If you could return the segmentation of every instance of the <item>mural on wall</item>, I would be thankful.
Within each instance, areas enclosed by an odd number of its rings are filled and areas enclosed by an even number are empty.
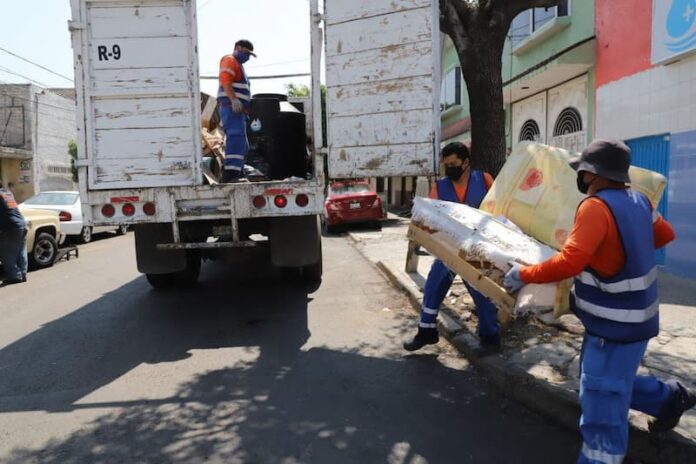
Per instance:
[[[673,58],[696,49],[696,0],[653,0],[652,52],[652,63],[656,64]]]

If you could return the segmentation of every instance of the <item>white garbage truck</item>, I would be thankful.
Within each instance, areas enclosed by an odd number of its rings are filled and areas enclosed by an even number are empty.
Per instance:
[[[270,164],[281,163],[276,174],[247,182],[227,184],[210,182],[201,148],[201,100],[195,0],[71,0],[72,17],[68,25],[72,35],[77,98],[79,187],[85,220],[93,225],[128,224],[134,228],[138,268],[155,288],[195,284],[203,258],[235,261],[241,252],[253,247],[278,267],[298,269],[306,281],[320,281],[322,270],[321,233],[318,220],[323,210],[325,185],[324,162],[327,158],[330,178],[429,176],[435,172],[439,141],[440,53],[437,0],[325,0],[320,11],[319,0],[310,0],[313,135],[307,140],[304,126],[289,124],[302,132],[299,138],[314,142],[309,151],[303,142],[302,155],[277,140]],[[320,86],[323,65],[327,89],[327,121],[322,121]],[[328,146],[322,146],[322,124],[327,124]],[[289,104],[279,99],[280,112]]]

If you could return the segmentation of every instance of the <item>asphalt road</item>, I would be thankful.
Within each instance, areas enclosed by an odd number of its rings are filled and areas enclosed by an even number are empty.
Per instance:
[[[298,284],[285,282],[282,275],[260,266],[235,268],[217,263],[204,263],[200,285],[194,290],[153,291],[136,269],[132,236],[103,238],[81,248],[79,259],[59,263],[51,269],[30,273],[27,284],[0,288],[0,463],[161,463],[178,462],[249,463],[575,463],[580,437],[526,410],[496,393],[445,343],[407,357],[400,343],[416,326],[406,302],[342,236],[324,239],[325,276],[320,290],[310,294]]]

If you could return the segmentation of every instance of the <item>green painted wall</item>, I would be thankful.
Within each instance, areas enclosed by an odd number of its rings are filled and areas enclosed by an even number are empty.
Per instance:
[[[541,43],[515,56],[511,51],[510,40],[506,42],[502,58],[503,70],[503,81],[507,82],[513,77],[522,74],[546,61],[551,57],[579,43],[594,37],[594,2],[587,0],[571,0],[570,24]],[[441,119],[442,128],[470,115],[468,95],[464,87],[461,107],[451,108],[443,113]],[[443,40],[442,77],[449,70],[459,65],[459,60],[452,41],[446,35]],[[594,85],[595,73],[593,68],[589,73],[590,89],[588,114],[590,119],[588,123],[588,138],[594,131]],[[509,147],[511,142],[510,128],[511,124],[511,106],[506,105],[506,139]]]
[[[569,26],[559,31],[540,44],[518,55],[512,53],[510,41],[506,41],[502,59],[503,67],[503,81],[506,82],[532,68],[575,44],[594,37],[594,1],[586,0],[571,0],[571,10]]]
[[[468,94],[462,78],[462,90],[461,105],[450,108],[443,112],[441,118],[441,126],[445,127],[470,115]],[[445,76],[448,71],[456,67],[460,66],[459,58],[450,37],[444,36],[443,40],[444,48],[442,60],[442,71],[441,76]]]

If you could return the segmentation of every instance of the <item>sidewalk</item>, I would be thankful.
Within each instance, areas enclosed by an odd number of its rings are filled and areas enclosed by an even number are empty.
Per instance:
[[[565,315],[551,327],[535,320],[514,322],[501,330],[503,349],[500,354],[480,358],[475,355],[477,322],[471,299],[458,277],[445,301],[440,316],[440,332],[461,352],[468,357],[481,373],[503,390],[528,406],[548,415],[570,427],[577,428],[579,416],[579,359],[583,327],[574,315]],[[651,372],[662,378],[676,378],[692,389],[696,389],[696,282],[661,273],[659,280],[661,307],[661,334],[651,341],[641,370],[646,373]],[[408,274],[404,272],[408,241],[406,236],[409,220],[390,215],[390,220],[384,223],[382,231],[351,231],[349,236],[359,250],[382,270],[391,281],[409,295],[415,311],[419,311],[422,298],[422,289],[433,258],[423,250],[419,259],[418,274]],[[682,417],[680,424],[673,432],[660,436],[649,435],[647,431],[647,416],[631,410],[631,431],[629,457],[640,462],[677,463],[696,462],[696,410],[692,409]],[[416,316],[414,315],[414,333],[416,329]]]

